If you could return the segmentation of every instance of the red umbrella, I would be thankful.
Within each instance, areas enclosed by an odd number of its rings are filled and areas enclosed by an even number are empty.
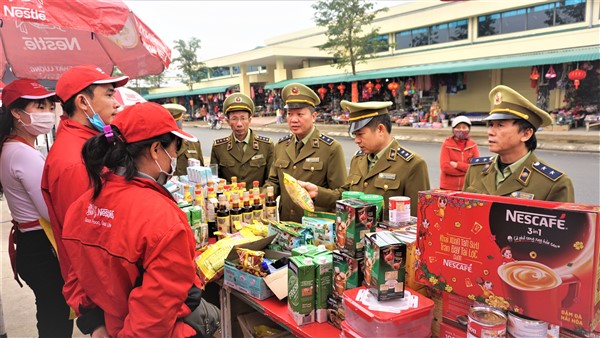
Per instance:
[[[147,102],[140,94],[133,90],[129,88],[125,87],[116,87],[115,90],[114,97],[121,106],[124,107],[140,103]]]
[[[162,73],[169,66],[171,52],[167,45],[132,12],[122,0],[48,0],[42,1],[20,0],[0,0],[0,69],[4,78],[11,73],[20,78],[32,78],[40,80],[57,80],[64,71],[76,65],[95,64],[111,75],[115,66],[123,73],[133,78]]]

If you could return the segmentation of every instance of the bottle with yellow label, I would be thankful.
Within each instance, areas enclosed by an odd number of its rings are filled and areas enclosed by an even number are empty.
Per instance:
[[[218,196],[219,204],[216,214],[217,228],[219,232],[224,233],[231,233],[231,225],[229,211],[227,208],[226,203],[225,195]]]
[[[277,202],[274,196],[274,191],[273,186],[268,186],[267,189],[267,195],[265,204],[266,214],[266,219],[271,220],[269,221],[277,222],[278,218]]]
[[[242,218],[243,222],[249,224],[253,223],[253,214],[252,210],[253,210],[250,198],[250,195],[248,191],[244,191],[243,194]]]

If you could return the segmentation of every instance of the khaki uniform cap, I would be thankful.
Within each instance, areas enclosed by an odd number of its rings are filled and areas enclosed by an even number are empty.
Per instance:
[[[284,87],[282,91],[282,97],[285,102],[287,109],[301,108],[309,106],[315,107],[321,103],[321,101],[317,94],[310,88],[302,84],[298,83],[291,83]]]
[[[388,109],[386,109],[392,105],[392,102],[385,102],[375,101],[356,103],[345,100],[341,100],[340,104],[343,110],[349,112],[349,117],[350,127],[349,131],[351,134],[359,130],[365,126],[371,121],[373,117],[388,114]]]
[[[163,104],[162,106],[168,110],[172,115],[175,120],[178,120],[182,118],[184,112],[188,110],[183,106],[179,104],[169,103],[167,104]]]
[[[244,94],[240,93],[234,93],[227,97],[223,104],[223,111],[227,117],[229,112],[240,111],[248,111],[251,116],[254,112],[255,107],[254,103],[251,98]]]
[[[489,94],[489,99],[492,107],[488,117],[484,119],[485,121],[496,120],[523,119],[531,123],[536,130],[540,127],[548,126],[553,122],[549,114],[536,106],[520,94],[511,88],[503,85],[499,85],[492,89]]]

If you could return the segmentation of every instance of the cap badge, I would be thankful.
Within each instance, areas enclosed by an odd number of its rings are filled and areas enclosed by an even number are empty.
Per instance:
[[[497,92],[494,98],[494,104],[496,105],[500,105],[498,104],[502,103],[502,94],[501,92]]]
[[[296,87],[292,87],[291,90],[292,94],[297,95],[299,93],[299,89]]]
[[[238,103],[242,102],[242,98],[240,97],[235,97],[234,100],[234,102]]]

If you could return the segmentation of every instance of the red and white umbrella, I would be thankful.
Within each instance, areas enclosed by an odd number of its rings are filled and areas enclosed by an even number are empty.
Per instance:
[[[115,65],[124,74],[134,78],[162,73],[170,64],[171,50],[160,38],[131,11],[122,0],[46,0],[42,1],[22,0],[0,0],[0,69],[3,79],[8,79],[12,76],[20,78],[31,78],[41,80],[56,80],[68,69],[74,66],[84,64],[95,64],[111,75]]]
[[[125,107],[139,103],[147,102],[142,96],[133,90],[129,88],[125,87],[116,87],[115,90],[114,97],[119,104],[123,107]]]

